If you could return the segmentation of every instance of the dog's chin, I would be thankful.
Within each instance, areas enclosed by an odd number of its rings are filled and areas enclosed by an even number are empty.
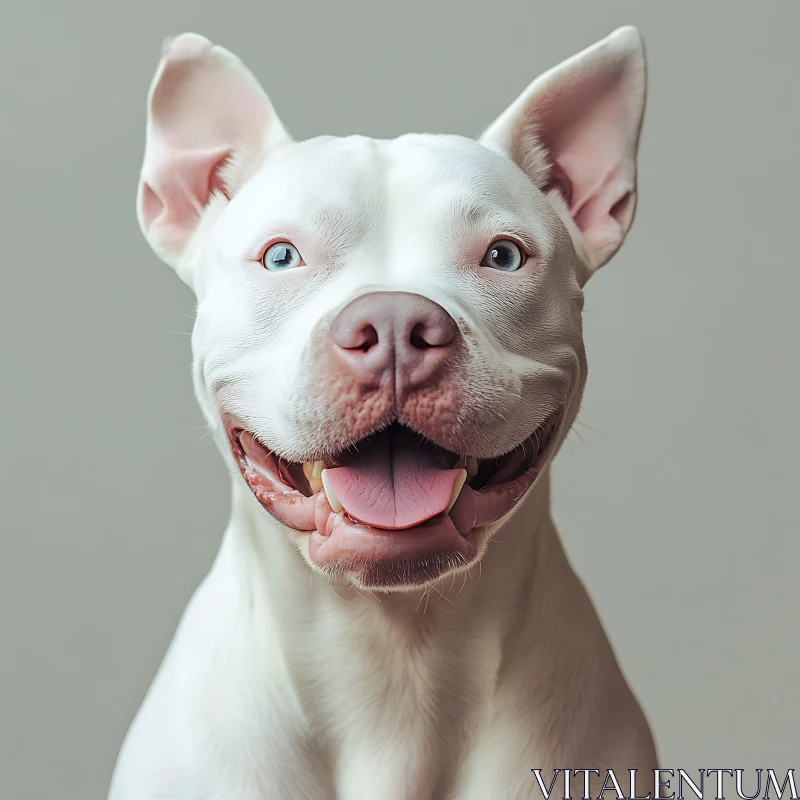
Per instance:
[[[466,568],[479,559],[485,549],[487,528],[510,513],[535,481],[552,454],[562,418],[559,411],[537,427],[525,441],[501,457],[483,460],[444,449],[407,427],[395,423],[373,433],[330,459],[301,463],[288,461],[263,445],[249,430],[231,423],[227,430],[233,454],[243,477],[257,499],[274,518],[299,534],[301,551],[313,567],[330,576],[346,579],[361,588],[384,591],[414,589]]]

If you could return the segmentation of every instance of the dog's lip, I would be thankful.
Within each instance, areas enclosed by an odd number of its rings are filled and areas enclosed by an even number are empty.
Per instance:
[[[286,462],[266,447],[243,426],[230,422],[227,429],[234,456],[244,479],[262,505],[277,519],[288,527],[301,532],[316,532],[324,538],[332,532],[329,516],[347,516],[346,512],[334,513],[324,491],[311,492],[301,464]],[[538,440],[534,455],[524,472],[510,476],[508,480],[481,483],[481,469],[484,464],[503,459],[485,459],[470,484],[465,484],[449,513],[438,515],[450,519],[461,536],[469,538],[473,531],[497,521],[512,509],[533,483],[550,456],[564,415],[560,409],[546,418],[522,444],[513,449],[513,453],[533,439]],[[351,519],[352,523],[371,531],[377,530]],[[394,532],[400,536],[420,526]]]
[[[498,462],[522,449],[524,452],[529,442],[535,440],[536,461],[540,461],[550,448],[551,440],[560,427],[563,420],[564,410],[560,405],[544,417],[544,421],[536,425],[532,433],[516,446],[496,457],[480,457],[476,459],[482,466]],[[331,466],[338,466],[345,462],[348,454],[357,453],[360,446],[367,440],[386,431],[393,423],[378,425],[368,434],[348,442],[345,446],[333,451],[328,448],[321,449],[304,463],[312,463],[317,460],[322,461]],[[225,423],[224,428],[238,461],[237,449],[240,445],[242,435],[248,434],[254,438],[264,450],[285,463],[301,466],[302,462],[295,462],[280,455],[279,451],[272,448],[248,430],[247,426],[226,412],[223,417]],[[472,457],[468,452],[458,452],[449,450],[424,434],[419,433],[420,438],[427,444],[443,452],[449,452],[454,457],[463,458]],[[544,441],[540,440],[541,435],[545,437]]]

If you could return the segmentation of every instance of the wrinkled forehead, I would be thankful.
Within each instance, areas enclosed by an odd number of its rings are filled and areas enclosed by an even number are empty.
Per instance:
[[[546,247],[553,212],[544,197],[512,162],[469,139],[456,136],[414,134],[391,140],[377,140],[359,136],[316,138],[288,146],[271,156],[233,201],[217,228],[224,247],[246,252],[258,248],[271,236],[283,235],[307,244],[311,239],[320,251],[337,251],[365,242],[382,243],[424,233],[446,240],[468,234],[478,238],[513,232],[537,250]]]

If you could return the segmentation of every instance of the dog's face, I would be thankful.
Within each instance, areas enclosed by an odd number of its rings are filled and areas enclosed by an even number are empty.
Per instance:
[[[193,340],[196,394],[226,457],[269,514],[281,522],[311,567],[372,589],[401,589],[425,584],[480,559],[495,524],[511,512],[556,452],[578,410],[586,374],[581,322],[584,282],[619,247],[632,221],[635,204],[635,159],[644,102],[644,59],[639,34],[626,27],[541,77],[477,141],[455,136],[409,135],[391,141],[326,137],[295,143],[288,137],[260,85],[233,55],[196,35],[186,34],[168,43],[150,92],[147,147],[139,190],[139,223],[156,252],[192,286],[199,300]]]

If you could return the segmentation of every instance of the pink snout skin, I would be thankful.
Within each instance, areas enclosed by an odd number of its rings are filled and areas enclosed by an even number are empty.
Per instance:
[[[467,385],[467,348],[456,323],[443,307],[419,295],[396,292],[376,292],[359,297],[342,309],[318,341],[309,384],[310,404],[323,410],[331,444],[357,441],[394,420],[445,444],[452,435],[464,406],[463,387]]]
[[[455,322],[441,306],[419,295],[399,292],[377,292],[364,295],[349,303],[335,318],[328,332],[332,354],[340,369],[348,372],[365,387],[373,387],[391,381],[399,394],[429,382],[439,374],[454,351],[459,333]]]

